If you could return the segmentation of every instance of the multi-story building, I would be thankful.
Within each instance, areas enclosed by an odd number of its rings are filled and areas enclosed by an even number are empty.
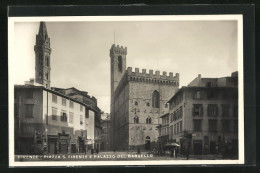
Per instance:
[[[65,95],[84,103],[89,106],[86,107],[86,113],[85,117],[86,121],[86,129],[88,133],[87,141],[88,149],[95,148],[99,148],[100,142],[100,126],[101,112],[98,106],[97,105],[97,100],[94,96],[90,97],[86,91],[81,91],[75,88],[74,87],[65,89],[52,87],[52,90],[54,90]]]
[[[113,131],[112,135],[113,145],[114,149],[121,150],[132,149],[137,148],[150,150],[154,146],[158,139],[159,132],[158,131],[158,126],[160,123],[160,116],[168,111],[168,106],[167,102],[179,87],[179,76],[178,72],[174,77],[172,72],[168,76],[165,71],[161,76],[160,71],[153,72],[153,70],[149,70],[148,74],[144,68],[141,73],[137,67],[133,72],[131,67],[126,68],[126,60],[127,48],[120,47],[113,44],[110,50],[111,66],[111,123]]]
[[[87,137],[87,133],[85,129],[85,107],[88,106],[83,103],[42,86],[28,85],[16,85],[15,88],[15,154],[51,153],[67,153],[84,152]]]
[[[234,72],[230,77],[216,78],[201,78],[201,74],[196,78],[186,87],[179,89],[169,101],[169,139],[174,140],[181,145],[181,152],[184,152],[188,149],[191,153],[198,154],[215,154],[225,149],[228,144],[231,149],[233,154],[238,154],[238,79],[238,73]]]
[[[165,114],[160,117],[162,121],[161,122],[161,123],[158,128],[159,132],[158,142],[158,146],[161,150],[163,147],[169,139],[169,113],[167,113]]]

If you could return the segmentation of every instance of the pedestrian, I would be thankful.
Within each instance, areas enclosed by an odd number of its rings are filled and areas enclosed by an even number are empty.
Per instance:
[[[190,150],[189,152],[190,146],[190,144],[188,144],[186,151],[187,160],[189,160],[189,154]]]
[[[179,148],[176,148],[176,149],[175,155],[176,159],[179,151]]]
[[[92,148],[91,150],[91,154],[94,154],[94,149]]]
[[[116,150],[115,147],[113,151],[114,151],[115,154]]]

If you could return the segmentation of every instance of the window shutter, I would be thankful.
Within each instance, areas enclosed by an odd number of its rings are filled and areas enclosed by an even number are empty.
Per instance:
[[[218,116],[218,105],[216,105],[216,116]]]

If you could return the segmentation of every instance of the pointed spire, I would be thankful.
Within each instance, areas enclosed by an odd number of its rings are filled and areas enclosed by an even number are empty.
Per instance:
[[[46,26],[45,22],[40,22],[40,25],[38,34],[42,34],[42,36],[45,36],[43,38],[45,38],[46,35],[48,37],[47,29]]]

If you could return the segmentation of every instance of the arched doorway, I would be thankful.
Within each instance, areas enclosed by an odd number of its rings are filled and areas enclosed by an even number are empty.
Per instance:
[[[150,150],[150,137],[148,135],[145,140],[145,148],[146,150]]]

